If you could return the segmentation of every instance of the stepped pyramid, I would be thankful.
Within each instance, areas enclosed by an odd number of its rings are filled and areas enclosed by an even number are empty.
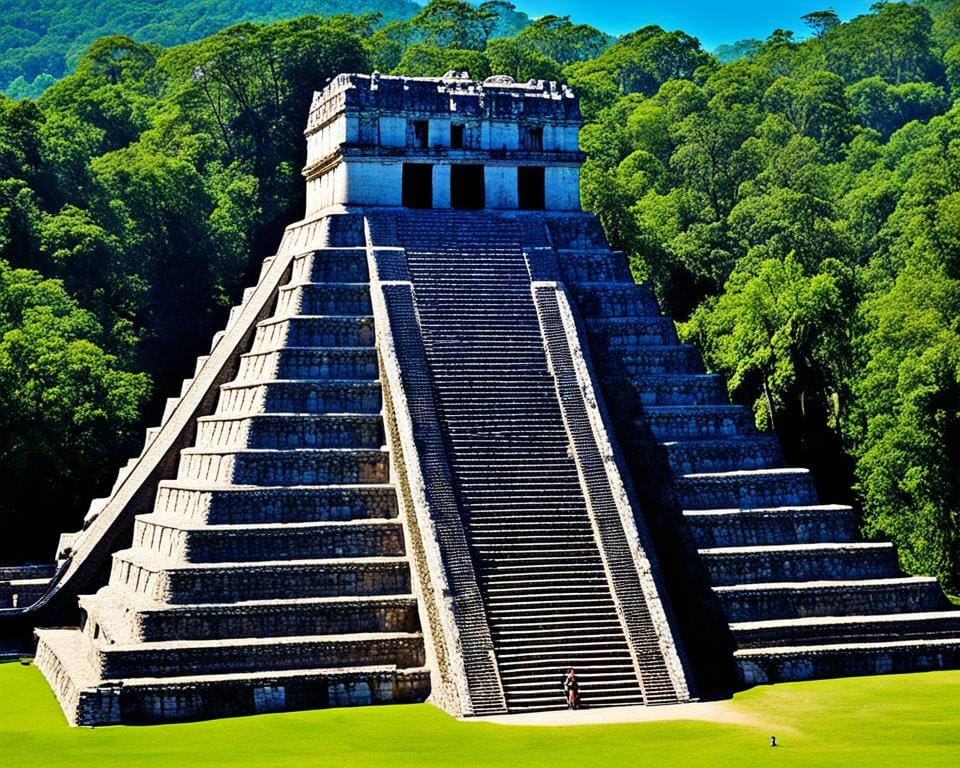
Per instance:
[[[93,501],[82,532],[63,536],[56,571],[1,572],[12,607],[0,608],[0,630],[9,642],[36,628],[38,662],[72,723],[154,722],[339,705],[430,700],[455,715],[476,715],[562,707],[560,675],[574,665],[587,706],[674,704],[739,684],[958,666],[960,622],[934,580],[903,576],[890,544],[856,541],[853,510],[819,503],[806,470],[785,467],[775,438],[757,433],[748,410],[727,403],[723,381],[705,373],[697,352],[681,343],[647,287],[634,284],[623,255],[610,250],[595,218],[579,212],[579,106],[565,86],[495,77],[480,83],[454,71],[441,78],[340,75],[315,95],[307,127],[307,216],[292,225],[214,344],[106,498]]]

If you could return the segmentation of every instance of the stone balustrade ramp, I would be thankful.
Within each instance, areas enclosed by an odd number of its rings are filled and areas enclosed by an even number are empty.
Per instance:
[[[176,475],[159,483],[152,513],[137,516],[129,546],[113,553],[109,584],[79,599],[84,619],[81,629],[39,629],[38,665],[51,682],[70,721],[77,724],[168,721],[340,705],[423,700],[431,690],[422,637],[381,413],[382,397],[367,274],[367,255],[361,239],[355,247],[320,246],[295,257],[287,280],[277,291],[272,314],[257,323],[249,346],[238,354],[235,379],[220,385],[215,411],[196,420],[194,444],[181,450]]]

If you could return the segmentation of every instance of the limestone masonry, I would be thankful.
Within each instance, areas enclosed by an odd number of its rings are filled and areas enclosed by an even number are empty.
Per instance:
[[[757,432],[747,409],[728,404],[722,380],[705,373],[697,351],[681,343],[647,287],[634,284],[624,256],[610,250],[596,220],[579,211],[579,103],[566,86],[493,77],[481,83],[454,71],[439,79],[341,74],[314,96],[307,127],[307,215],[293,225],[182,390],[106,498],[93,501],[82,531],[63,536],[56,567],[0,568],[0,649],[23,652],[36,632],[36,659],[72,724],[156,722],[317,707],[430,700],[457,716],[561,707],[560,674],[574,665],[586,705],[667,704],[763,682],[941,668],[960,665],[960,620],[933,579],[902,576],[891,544],[857,541],[852,509],[819,503],[807,470],[785,467],[776,439]]]

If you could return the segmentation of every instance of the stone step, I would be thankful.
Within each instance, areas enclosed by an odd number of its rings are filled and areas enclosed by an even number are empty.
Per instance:
[[[250,351],[255,352],[291,347],[369,347],[375,345],[375,331],[372,317],[362,316],[302,316],[272,318],[258,323],[256,333]]]
[[[88,616],[86,632],[96,631],[89,625],[106,621],[106,636],[112,640],[151,642],[227,638],[326,635],[380,632],[418,632],[420,627],[416,601],[412,595],[356,596],[194,605],[167,605],[132,599],[130,595],[107,586],[94,595],[81,597],[81,604]],[[115,639],[110,630],[120,610],[125,633]]]
[[[714,591],[730,622],[740,622],[826,616],[925,612],[944,610],[949,604],[935,579],[927,577],[904,577],[866,580],[841,580],[731,585],[714,587]]]
[[[857,536],[856,515],[851,507],[839,505],[823,505],[811,507],[785,507],[740,510],[736,509],[684,512],[684,518],[699,548],[788,544],[804,544],[851,541]]]
[[[480,564],[480,578],[491,583],[506,579],[511,579],[526,575],[552,578],[554,573],[564,568],[577,568],[581,575],[603,574],[602,563],[598,552],[594,550],[580,554],[576,553],[568,554],[562,551],[553,553],[545,552],[540,556],[532,557],[528,554],[520,554],[515,557],[509,557],[505,552],[498,553],[496,557]]]
[[[511,694],[522,695],[527,694],[542,695],[562,692],[560,681],[565,678],[565,669],[550,668],[511,673],[505,681],[505,686]],[[615,689],[626,686],[638,689],[637,677],[632,665],[619,664],[615,666],[605,667],[577,668],[576,673],[581,689],[589,689],[595,691],[601,688]]]
[[[93,646],[93,666],[105,678],[181,676],[185,674],[204,674],[277,671],[310,668],[360,666],[390,664],[400,667],[422,667],[424,663],[422,636],[417,633],[364,633],[351,635],[229,639],[178,641]]]
[[[617,665],[621,668],[632,665],[629,652],[624,642],[620,648],[612,649],[606,641],[594,644],[578,642],[567,646],[533,647],[507,652],[497,652],[498,664],[505,676],[517,671],[565,668],[572,666],[576,669],[588,668],[598,663]]]
[[[509,645],[516,647],[528,643],[569,642],[570,634],[576,634],[577,638],[594,638],[605,637],[617,640],[622,639],[622,627],[614,611],[608,615],[595,615],[576,619],[571,617],[565,621],[551,625],[546,623],[539,625],[497,622],[493,631],[504,648]]]
[[[783,459],[777,439],[771,435],[761,434],[744,438],[739,437],[702,440],[685,440],[663,443],[671,470],[678,475],[728,472],[778,468],[783,468]]]
[[[143,455],[152,443],[161,430],[161,426],[156,426],[152,427],[146,427],[145,432],[143,447],[140,454]]]
[[[546,631],[560,630],[565,627],[574,626],[586,626],[595,620],[613,621],[610,616],[615,616],[612,602],[608,601],[590,601],[587,605],[578,606],[558,613],[556,606],[539,610],[530,607],[516,608],[512,610],[501,609],[489,617],[489,622],[493,631],[499,631],[501,628],[515,630],[524,628],[536,630],[541,628]]]
[[[637,393],[640,403],[645,406],[683,406],[724,405],[728,403],[728,399],[725,382],[721,376],[712,374],[645,374],[632,377],[630,383]]]
[[[339,348],[287,347],[282,349],[241,355],[236,381],[254,383],[265,381],[296,379],[375,380],[380,378],[376,348],[343,347]]]
[[[522,464],[509,462],[496,463],[479,461],[469,462],[458,460],[453,465],[458,478],[462,480],[471,479],[481,483],[502,482],[504,488],[525,481],[536,483],[538,479],[546,486],[568,483],[570,488],[576,488],[579,477],[576,473],[576,466],[570,461],[552,460],[548,458],[531,459]]]
[[[715,586],[794,581],[817,581],[828,580],[847,581],[853,579],[882,579],[898,575],[899,571],[895,549],[888,543],[845,543],[841,544],[810,544],[767,547],[740,547],[703,549],[699,551]]]
[[[627,262],[622,253],[600,250],[577,250],[575,251],[558,251],[558,259],[562,277],[567,284],[576,284],[588,282],[615,282],[633,285],[633,279]]]
[[[379,413],[382,406],[380,381],[331,380],[284,380],[266,381],[256,384],[234,383],[222,385],[216,413],[220,415],[245,415],[253,413]]]
[[[398,514],[395,488],[388,485],[300,487],[280,486],[267,487],[239,486],[214,488],[202,484],[177,481],[160,481],[155,508],[157,513],[210,524],[285,523],[328,521],[342,521],[373,518],[395,518]]]
[[[460,376],[443,383],[441,398],[443,402],[471,404],[497,408],[498,412],[504,406],[525,403],[535,406],[555,401],[555,390],[550,383],[542,378],[539,383],[526,382],[500,383],[485,387],[486,382],[479,382]],[[501,402],[508,398],[510,403]]]
[[[622,350],[631,351],[637,348],[652,345],[658,346],[678,343],[675,325],[671,318],[658,316],[648,317],[628,317],[589,319],[586,324],[590,337],[597,346],[611,352]]]
[[[306,282],[315,283],[348,283],[367,282],[369,278],[366,248],[328,248],[305,254],[294,259],[290,283]]]
[[[247,448],[257,449],[344,448],[378,448],[386,442],[380,414],[312,414],[292,413],[288,414],[256,414],[228,417],[218,415],[198,418],[197,423],[196,447]]]
[[[172,604],[214,603],[259,600],[362,595],[406,594],[410,592],[409,568],[405,558],[328,559],[253,563],[183,564],[172,566],[161,558],[151,557],[143,550],[122,550],[113,554],[113,564],[109,584],[114,587],[131,591],[151,599]]]
[[[642,693],[635,674],[630,670],[625,670],[624,674],[613,677],[595,677],[591,679],[582,678],[579,670],[577,675],[580,691],[581,702],[583,707],[595,706],[596,702],[609,696],[631,696],[637,699],[636,704],[642,704]],[[539,679],[504,680],[504,691],[510,705],[545,699],[551,700],[556,703],[555,697],[562,697],[563,693],[559,681],[560,677],[555,670],[552,676],[545,676]]]
[[[139,515],[134,524],[133,546],[145,548],[160,556],[186,563],[228,563],[318,559],[328,557],[402,556],[404,552],[403,530],[398,520],[367,520],[344,522],[321,522],[285,524],[227,525],[196,527],[185,526],[181,519],[154,515]]]
[[[520,603],[512,607],[502,604],[497,610],[496,618],[490,621],[529,621],[534,623],[548,620],[552,617],[569,615],[573,616],[585,613],[606,612],[614,607],[609,592],[605,594],[598,594],[588,597],[578,595],[564,596],[548,596],[537,600],[533,603]]]
[[[177,480],[222,484],[274,486],[279,485],[372,484],[389,482],[389,452],[385,449],[320,448],[285,450],[267,449],[219,450],[208,448],[193,448],[182,450]]]
[[[752,437],[757,435],[752,413],[742,406],[724,404],[704,406],[651,406],[645,407],[638,421],[642,427],[648,428],[657,440],[664,443],[687,440],[698,440],[737,437]]]
[[[87,509],[87,513],[83,517],[83,525],[84,529],[88,528],[92,522],[98,518],[103,509],[110,501],[110,496],[104,496],[98,499],[90,499],[90,505]]]
[[[954,668],[960,667],[960,638],[926,640],[916,639],[887,642],[868,642],[747,649],[735,651],[734,658],[739,674],[745,685],[752,685],[813,679],[912,672]]]
[[[212,354],[220,342],[226,334],[226,330],[222,330],[215,332],[211,339],[209,351]]]
[[[729,626],[738,648],[765,648],[781,646],[818,645],[864,642],[887,642],[920,639],[954,639],[960,641],[960,610],[934,612],[876,615],[820,617],[735,623]]]
[[[68,720],[72,724],[91,726],[122,723],[147,723],[233,716],[337,706],[423,701],[430,691],[429,671],[425,668],[399,669],[392,665],[321,668],[198,675],[179,675],[162,678],[141,677],[112,680],[99,679],[84,656],[83,636],[76,630],[39,630],[37,664],[48,679],[56,681]]]
[[[595,653],[629,654],[621,627],[619,631],[600,634],[585,634],[576,638],[570,637],[535,636],[525,637],[510,636],[506,638],[497,632],[493,637],[498,658],[509,659],[514,655],[529,652],[547,656],[554,651],[564,656],[574,655],[578,649],[587,649]]]
[[[618,318],[644,316],[660,316],[660,308],[650,286],[624,282],[581,282],[573,286],[572,292],[581,315],[586,318]]]
[[[609,587],[605,576],[594,574],[579,577],[556,575],[549,576],[541,575],[535,580],[506,574],[496,579],[488,579],[485,592],[487,599],[491,602],[499,597],[501,602],[514,602],[521,598],[533,603],[546,598],[557,597],[559,592],[566,597],[577,595],[585,597],[609,595]]]
[[[632,379],[639,376],[660,375],[704,375],[705,371],[699,351],[694,346],[683,344],[673,344],[661,346],[648,346],[629,351],[606,354],[598,354],[594,358],[602,373],[607,372],[619,378],[624,376]]]
[[[475,534],[471,529],[471,542],[485,554],[494,554],[506,556],[520,556],[526,553],[533,555],[541,552],[592,547],[595,542],[592,529],[585,529],[577,533],[568,534],[558,533],[553,535],[540,533],[536,531],[527,531],[526,535],[498,536],[491,535],[483,536]]]
[[[517,538],[532,535],[551,536],[578,535],[591,535],[592,528],[589,522],[582,519],[583,505],[555,517],[547,517],[543,514],[530,514],[521,506],[505,507],[498,506],[494,509],[488,510],[469,505],[470,516],[468,522],[471,534],[479,539],[499,540],[505,538]],[[501,512],[505,512],[510,516],[503,518]],[[531,505],[529,512],[535,509],[535,505]],[[514,515],[523,517],[515,520]]]
[[[181,398],[178,396],[176,397],[168,397],[165,401],[163,413],[161,420],[161,424],[167,423],[170,419],[174,411],[180,402]]]
[[[56,571],[56,566],[52,563],[41,563],[39,564],[25,564],[4,566],[0,566],[0,581],[19,580],[31,580],[44,579],[48,580],[53,577]]]
[[[699,510],[739,508],[743,509],[782,506],[814,506],[818,504],[817,494],[809,471],[805,469],[789,469],[779,468],[737,472],[704,473],[683,475],[675,480],[679,503],[684,510]]]
[[[372,315],[369,283],[308,283],[302,282],[284,286],[279,289],[275,314],[279,317],[295,315]]]

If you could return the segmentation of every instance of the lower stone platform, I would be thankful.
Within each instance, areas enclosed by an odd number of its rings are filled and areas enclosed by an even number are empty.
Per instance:
[[[739,674],[746,685],[751,685],[825,678],[901,673],[949,669],[956,669],[960,664],[960,641],[955,637],[947,639],[920,639],[900,641],[850,643],[736,650],[734,656]]]
[[[120,679],[101,678],[87,658],[89,647],[80,634],[72,630],[38,630],[37,665],[51,684],[71,725],[102,725],[126,723],[154,723],[256,714],[265,712],[390,703],[424,702],[430,691],[430,671],[423,667],[403,669],[391,664],[344,668],[324,668],[178,676],[157,678],[131,677]]]

